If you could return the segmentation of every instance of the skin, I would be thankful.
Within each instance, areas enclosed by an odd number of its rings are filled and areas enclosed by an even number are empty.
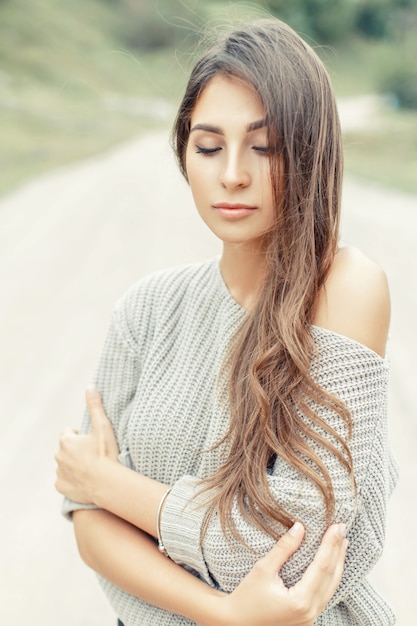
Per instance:
[[[251,88],[239,81],[222,76],[216,76],[208,84],[198,100],[191,117],[191,130],[186,152],[186,167],[188,180],[197,210],[204,221],[212,231],[223,243],[223,251],[220,266],[223,277],[233,297],[246,309],[250,309],[256,295],[256,285],[260,284],[265,268],[262,254],[263,236],[273,225],[275,211],[269,169],[267,130],[264,124],[260,125],[265,116],[261,101]],[[242,204],[254,207],[250,213],[238,220],[233,217],[233,210],[226,216],[213,206],[224,203]],[[206,154],[198,151],[202,148],[217,151]],[[218,132],[210,132],[201,128],[215,128]],[[252,126],[260,128],[247,131]]]
[[[186,152],[186,169],[195,204],[200,216],[217,237],[221,238],[224,247],[241,245],[256,255],[262,244],[263,236],[273,227],[275,211],[269,169],[267,130],[264,120],[264,108],[259,98],[248,85],[220,76],[212,79],[200,97],[191,117],[191,130]],[[235,219],[236,210],[222,212],[221,207],[224,203],[248,205],[248,215]]]
[[[214,590],[159,553],[152,537],[156,537],[156,511],[167,486],[132,471],[117,462],[117,443],[96,389],[89,389],[86,398],[92,422],[92,432],[84,436],[68,430],[62,437],[56,458],[58,465],[56,486],[59,492],[80,503],[95,503],[101,510],[80,510],[73,514],[75,532],[81,556],[88,565],[123,589],[153,604],[186,616],[202,625],[279,626],[310,626],[325,607],[340,582],[347,545],[343,525],[333,525],[328,530],[314,560],[299,583],[287,590],[279,576],[280,567],[301,544],[304,532],[301,525],[294,526],[253,569],[231,595]],[[262,105],[251,89],[236,80],[216,76],[210,82],[198,100],[191,118],[191,133],[186,155],[187,174],[197,209],[208,226],[224,243],[220,269],[232,296],[244,307],[249,310],[257,295],[256,288],[264,273],[263,236],[272,225],[274,212],[266,149],[266,130],[258,123],[265,117]],[[319,295],[315,324],[359,342],[380,355],[384,355],[390,315],[389,295],[385,276],[381,269],[354,248],[343,248],[337,253],[325,285]],[[251,207],[240,214],[231,209],[218,209],[225,204]]]
[[[161,494],[165,493],[167,487],[119,464],[117,460],[118,449],[110,421],[106,417],[98,391],[89,387],[85,395],[92,422],[92,432],[81,436],[69,429],[60,439],[60,448],[56,455],[58,466],[56,487],[59,492],[82,503],[95,503],[101,510],[83,510],[74,512],[73,517],[76,537],[80,553],[86,564],[126,591],[162,608],[184,615],[204,626],[269,626],[311,626],[332,596],[341,578],[347,546],[344,524],[332,525],[324,536],[322,544],[314,560],[299,583],[290,589],[286,588],[278,574],[283,564],[300,545],[304,535],[303,526],[297,523],[251,571],[231,595],[213,589],[161,554],[150,537],[156,537],[156,514]],[[169,582],[161,587],[161,580]]]

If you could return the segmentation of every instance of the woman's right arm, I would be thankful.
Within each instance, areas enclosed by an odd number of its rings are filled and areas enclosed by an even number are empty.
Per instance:
[[[290,532],[286,533],[268,554],[257,562],[255,566],[232,594],[226,594],[211,587],[163,555],[158,549],[153,539],[125,521],[104,510],[79,510],[73,513],[75,532],[80,553],[85,563],[109,581],[133,596],[138,597],[155,606],[184,616],[203,626],[280,626],[310,626],[325,607],[338,585],[341,577],[346,549],[346,541],[340,526],[332,526],[326,534],[313,562],[299,583],[290,589],[286,588],[278,575],[280,568],[299,546],[305,533],[299,524]]]
[[[213,611],[225,594],[215,590],[163,555],[158,549],[154,541],[150,536],[105,510],[85,510],[73,512],[74,529],[80,554],[85,563],[99,574],[124,591],[151,604],[172,612],[181,614],[201,624],[215,624],[217,617]],[[135,598],[131,598],[130,602],[135,603]]]
[[[109,581],[132,595],[130,599],[123,594],[123,601],[131,602],[134,611],[135,596],[169,611],[184,615],[195,622],[209,626],[228,626],[249,624],[253,626],[265,626],[271,623],[299,626],[312,623],[309,619],[311,609],[306,610],[304,606],[309,605],[318,613],[323,609],[337,586],[343,566],[345,550],[342,538],[329,535],[325,539],[310,572],[298,585],[287,591],[277,573],[281,566],[300,545],[302,538],[286,534],[270,553],[272,561],[261,559],[233,593],[228,595],[214,589],[162,555],[153,540],[133,526],[108,512],[66,500],[64,504],[64,512],[72,515],[81,555],[88,565]],[[96,381],[119,441],[123,439],[141,368],[141,344],[131,335],[130,328],[140,329],[141,338],[152,335],[151,315],[144,315],[154,307],[151,296],[145,294],[143,306],[130,306],[138,314],[130,325],[125,319],[126,300],[116,311],[106,340],[97,374]],[[88,432],[92,426],[87,412],[81,432]],[[127,297],[136,297],[133,290]],[[332,573],[323,577],[323,571]]]

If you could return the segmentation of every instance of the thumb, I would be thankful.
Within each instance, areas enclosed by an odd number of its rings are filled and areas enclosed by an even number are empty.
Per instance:
[[[92,427],[93,432],[103,427],[104,424],[107,420],[102,403],[100,395],[97,389],[94,385],[90,385],[85,389],[85,394],[86,402],[89,413],[91,419]]]
[[[290,557],[299,547],[304,536],[304,526],[299,522],[295,522],[293,526],[285,533],[268,553],[263,557],[264,565],[271,568],[274,572],[278,572]]]
[[[85,396],[88,410],[90,415],[92,426],[92,434],[96,439],[105,455],[109,456],[115,460],[118,458],[119,450],[111,422],[105,412],[100,395],[96,387],[92,385],[86,388]]]

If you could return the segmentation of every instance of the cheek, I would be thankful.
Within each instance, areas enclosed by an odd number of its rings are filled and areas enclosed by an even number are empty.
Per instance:
[[[185,169],[187,176],[187,180],[191,185],[190,181],[194,180],[196,172],[195,171],[195,163],[194,154],[188,146],[185,153]]]
[[[278,201],[279,205],[282,201],[285,190],[285,182],[284,165],[281,159],[278,163],[272,163],[268,170],[268,177],[270,193],[271,197],[273,197]],[[276,199],[274,192],[274,187],[276,191]]]
[[[262,192],[262,197],[266,200],[264,201],[270,202],[273,195],[273,189],[270,169],[269,162],[262,167],[260,174],[259,172],[258,184],[261,188]]]
[[[187,179],[193,195],[195,199],[205,194],[212,186],[211,164],[206,159],[204,162],[200,155],[197,155],[192,152],[186,154],[186,167]]]
[[[204,179],[199,171],[192,162],[188,162],[187,171],[187,178],[188,182],[195,204],[198,210],[200,204],[204,201],[205,196]]]
[[[186,169],[187,175],[187,179],[192,192],[198,188],[201,184],[201,175],[192,157],[191,159],[187,159],[187,164]]]

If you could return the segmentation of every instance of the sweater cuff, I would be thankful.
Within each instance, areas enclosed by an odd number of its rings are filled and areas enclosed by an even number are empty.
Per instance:
[[[93,504],[81,504],[77,502],[71,500],[65,497],[62,506],[61,511],[64,516],[70,521],[72,520],[72,513],[77,510],[92,509],[97,509],[98,507]]]
[[[198,490],[197,485],[198,480],[190,476],[184,476],[174,484],[166,500],[161,516],[161,536],[163,544],[170,558],[177,563],[191,570],[210,585],[216,587],[216,583],[211,577],[204,558],[201,542],[201,532],[207,509],[205,505],[203,496],[194,497]]]
[[[94,504],[82,504],[65,497],[62,505],[61,512],[70,522],[72,519],[72,513],[77,510],[83,510],[88,509],[95,510],[99,508]],[[128,450],[123,450],[119,455],[118,459],[121,464],[134,470],[134,467]]]

